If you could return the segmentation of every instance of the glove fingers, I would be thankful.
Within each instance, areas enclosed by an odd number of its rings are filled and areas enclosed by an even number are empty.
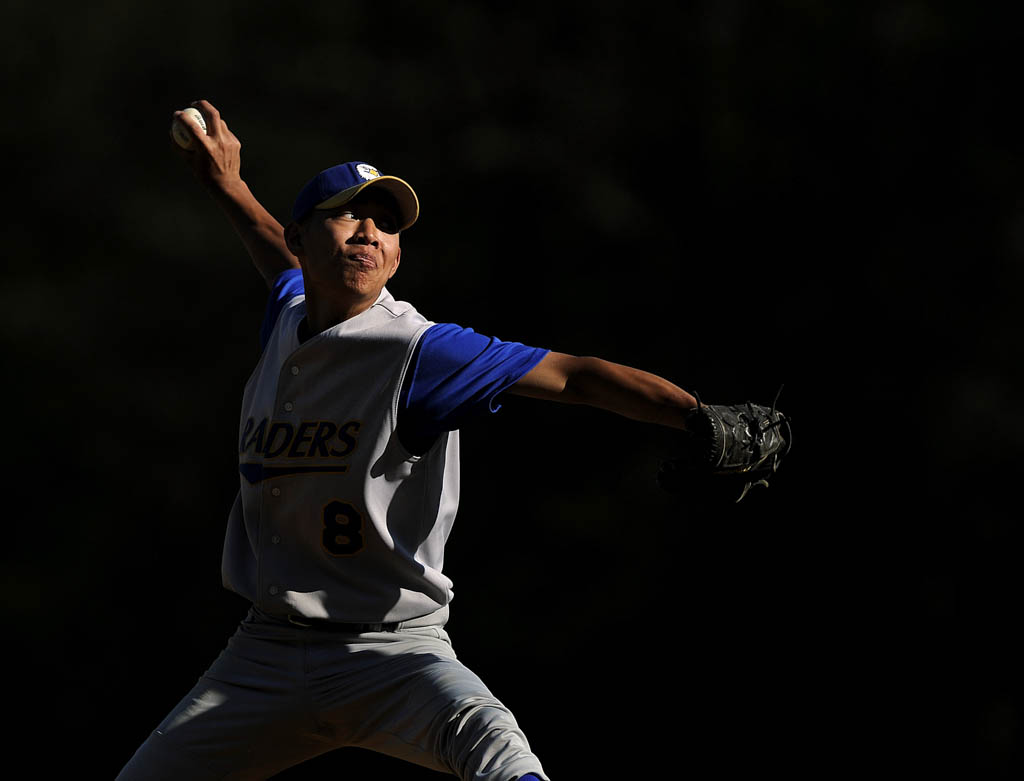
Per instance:
[[[691,412],[687,419],[687,430],[678,456],[662,462],[656,482],[665,490],[703,500],[740,502],[756,486],[768,487],[768,479],[778,468],[791,447],[792,437],[788,418],[776,409],[748,403],[743,405],[702,405]]]

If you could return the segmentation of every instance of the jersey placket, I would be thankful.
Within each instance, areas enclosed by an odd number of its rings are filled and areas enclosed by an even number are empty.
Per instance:
[[[294,539],[284,539],[290,532],[293,536],[297,530],[282,527],[282,516],[280,505],[287,502],[288,497],[284,495],[288,482],[286,476],[271,476],[265,480],[261,491],[260,514],[261,518],[259,547],[261,562],[267,559],[277,559],[282,545],[294,545]],[[284,361],[279,371],[274,403],[274,424],[283,424],[280,430],[290,432],[282,448],[282,455],[287,453],[301,417],[302,385],[300,378],[302,371],[300,363],[294,354]],[[279,601],[290,585],[281,581],[285,570],[279,566],[271,565],[269,575],[272,582],[261,585],[272,600]],[[267,440],[268,451],[275,445],[271,438]],[[266,571],[261,565],[261,574]]]

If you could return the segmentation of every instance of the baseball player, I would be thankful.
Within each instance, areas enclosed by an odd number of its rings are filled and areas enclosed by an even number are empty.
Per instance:
[[[401,264],[400,236],[416,222],[420,204],[410,184],[360,161],[336,165],[317,174],[298,192],[288,227],[283,227],[257,201],[240,175],[240,144],[211,103],[197,100],[208,133],[176,111],[194,135],[194,149],[181,155],[225,212],[271,292],[260,334],[262,352],[243,392],[238,440],[239,492],[229,516],[222,558],[223,584],[252,602],[247,615],[213,664],[135,752],[119,779],[262,779],[340,746],[360,746],[466,779],[549,779],[512,714],[456,656],[445,628],[454,587],[444,572],[444,548],[459,506],[459,428],[483,412],[498,410],[503,393],[594,406],[638,420],[683,429],[698,400],[659,376],[591,357],[578,357],[483,336],[468,328],[429,320],[408,303],[394,299],[385,286]]]

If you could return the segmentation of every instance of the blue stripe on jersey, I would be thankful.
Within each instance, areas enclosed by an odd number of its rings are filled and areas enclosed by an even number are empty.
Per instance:
[[[304,286],[301,269],[294,268],[281,272],[275,279],[268,300],[259,334],[261,352],[265,348],[277,319],[286,304],[295,296],[304,294]]]
[[[442,432],[458,429],[468,419],[484,411],[496,412],[500,407],[495,398],[523,377],[549,353],[547,349],[529,347],[517,342],[505,342],[450,323],[433,325],[423,334],[410,368],[411,376],[405,385],[399,408],[399,436],[404,447],[412,454],[423,454]]]

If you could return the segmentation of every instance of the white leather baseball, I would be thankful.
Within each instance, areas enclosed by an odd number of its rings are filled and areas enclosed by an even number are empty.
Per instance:
[[[177,144],[184,149],[191,149],[194,144],[194,140],[191,131],[186,127],[184,122],[176,116],[172,123],[170,134]],[[198,110],[192,107],[183,109],[183,113],[193,119],[200,126],[204,133],[207,130],[204,118]]]

